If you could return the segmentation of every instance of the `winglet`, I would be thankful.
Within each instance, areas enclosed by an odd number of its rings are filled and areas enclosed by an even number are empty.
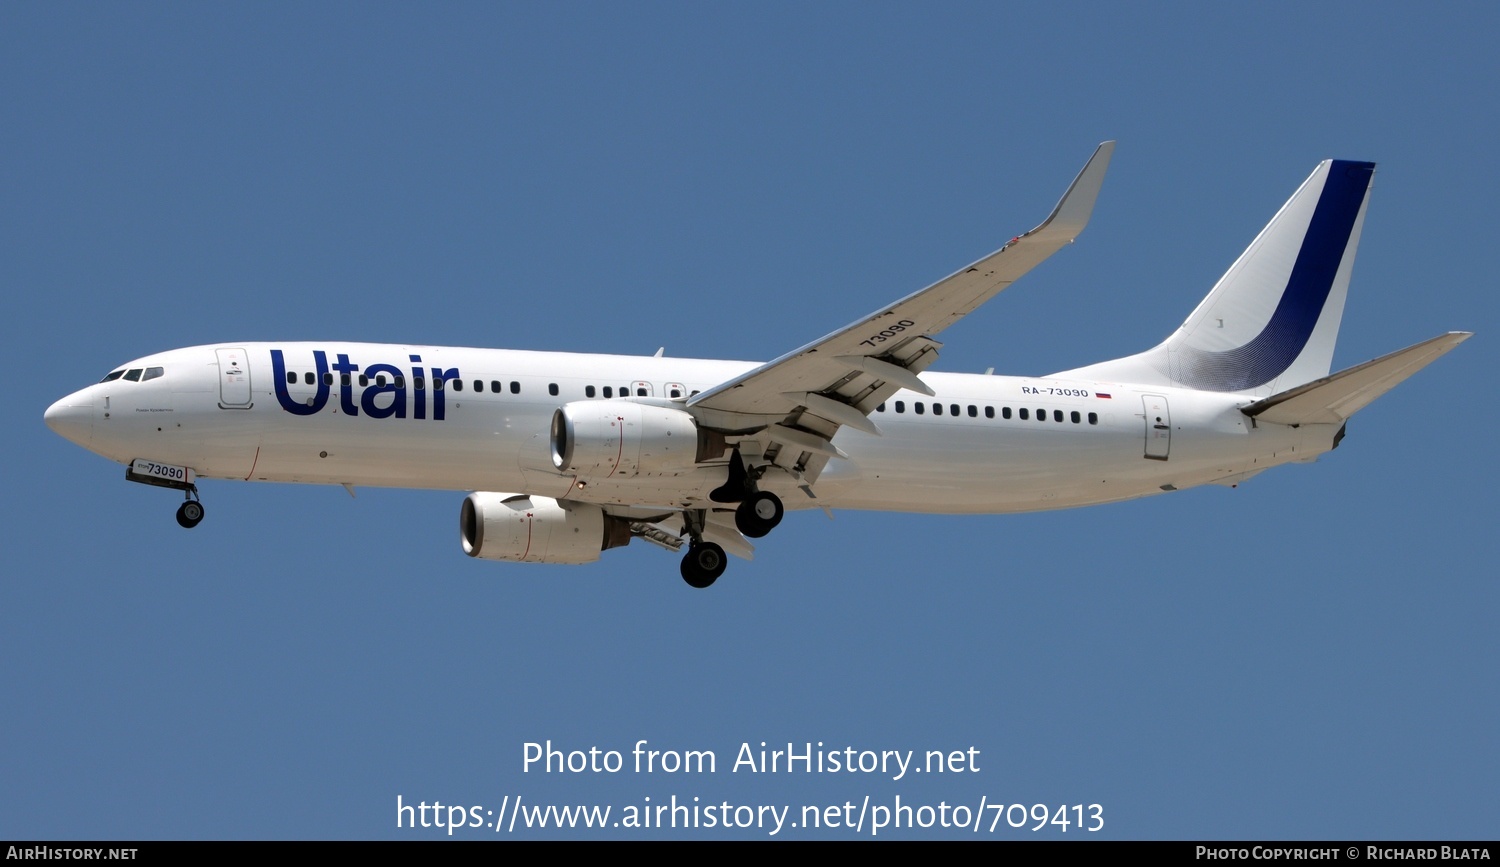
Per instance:
[[[1037,227],[1020,236],[1017,240],[1041,235],[1058,236],[1067,241],[1076,238],[1088,223],[1102,185],[1116,142],[1112,140],[1101,143],[1065,193],[1050,215]]]

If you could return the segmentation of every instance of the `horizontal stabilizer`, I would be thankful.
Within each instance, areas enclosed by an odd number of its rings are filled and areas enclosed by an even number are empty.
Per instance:
[[[1244,408],[1245,415],[1273,423],[1294,425],[1305,424],[1338,424],[1471,336],[1472,332],[1451,332],[1258,401]]]

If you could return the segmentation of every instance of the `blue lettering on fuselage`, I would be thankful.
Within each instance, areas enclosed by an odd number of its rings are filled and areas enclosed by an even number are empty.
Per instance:
[[[300,403],[293,399],[288,391],[285,364],[280,350],[271,350],[275,392],[278,402],[285,411],[302,416],[311,415],[321,410],[326,403],[329,395],[329,388],[323,375],[328,369],[326,354],[321,350],[313,352],[315,366],[317,370],[317,390],[315,396],[306,403]]]
[[[320,412],[327,406],[330,397],[332,374],[338,374],[340,386],[338,410],[348,416],[364,415],[373,419],[408,418],[408,392],[411,392],[411,418],[427,419],[427,384],[419,355],[408,356],[413,363],[410,374],[391,364],[377,363],[367,365],[362,369],[366,383],[357,395],[355,391],[356,374],[361,372],[360,366],[351,362],[348,354],[338,353],[334,364],[330,367],[325,350],[312,351],[316,390],[312,396],[301,401],[293,397],[288,387],[286,362],[282,350],[271,349],[275,396],[282,409],[295,415],[306,416]],[[459,369],[434,367],[430,369],[433,395],[431,419],[445,420],[444,382],[460,379]]]

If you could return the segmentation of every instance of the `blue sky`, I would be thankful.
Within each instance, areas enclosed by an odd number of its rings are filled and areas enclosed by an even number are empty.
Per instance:
[[[396,799],[498,808],[501,801],[626,806],[671,799],[747,805],[1101,803],[1107,838],[1494,838],[1497,715],[1495,413],[1483,372],[1495,370],[1496,10],[1491,4],[1144,5],[853,4],[31,4],[0,7],[0,233],[9,418],[0,645],[0,838],[425,838],[443,831],[396,828]],[[1355,418],[1338,453],[1228,489],[1197,489],[1123,505],[1010,517],[797,512],[708,593],[683,586],[674,556],[640,543],[577,569],[469,561],[455,536],[460,493],[206,483],[206,523],[188,534],[171,521],[176,501],[46,430],[44,407],[128,359],[175,346],[239,340],[369,340],[750,359],[774,357],[980,257],[1044,216],[1097,142],[1120,140],[1093,222],[1078,242],[946,334],[940,370],[1041,374],[1145,349],[1175,326],[1318,161],[1332,156],[1380,164],[1335,363],[1344,367],[1452,329],[1478,336]],[[978,772],[906,777],[729,773],[742,742],[874,750],[978,749]],[[523,773],[522,744],[549,740],[565,749],[708,749],[721,761],[715,775]],[[607,833],[611,836],[762,837],[765,831],[713,829]],[[780,835],[839,840],[850,831],[787,829]],[[1083,836],[1000,827],[997,838]],[[926,839],[956,833],[936,828],[883,834]]]

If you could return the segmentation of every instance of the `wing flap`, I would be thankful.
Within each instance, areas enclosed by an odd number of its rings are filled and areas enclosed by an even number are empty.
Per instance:
[[[1258,401],[1244,408],[1245,415],[1278,424],[1338,424],[1470,337],[1472,332],[1450,332],[1334,374]]]

